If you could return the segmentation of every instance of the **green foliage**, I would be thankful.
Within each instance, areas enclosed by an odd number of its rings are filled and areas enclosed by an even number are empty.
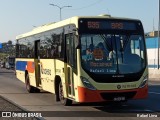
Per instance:
[[[0,49],[0,59],[2,59],[7,56],[15,56],[15,45],[13,45],[11,40],[7,41],[9,42],[3,43],[2,44],[3,47]]]
[[[5,53],[0,53],[0,60],[3,60],[9,55]]]

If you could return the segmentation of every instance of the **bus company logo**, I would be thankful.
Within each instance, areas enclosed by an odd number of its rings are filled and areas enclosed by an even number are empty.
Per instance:
[[[117,89],[121,89],[121,85],[117,85]]]
[[[41,72],[42,74],[51,75],[51,69],[41,69]]]
[[[42,74],[51,75],[51,69],[44,69],[42,61],[40,64],[41,68],[41,72]]]

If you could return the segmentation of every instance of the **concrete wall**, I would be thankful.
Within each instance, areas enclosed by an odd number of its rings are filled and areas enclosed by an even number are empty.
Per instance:
[[[157,69],[149,69],[149,79],[150,79],[154,80],[152,79],[156,80],[159,80],[160,82],[160,68],[159,70]]]

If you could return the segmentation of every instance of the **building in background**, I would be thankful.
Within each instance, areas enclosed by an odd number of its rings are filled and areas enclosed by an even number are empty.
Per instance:
[[[150,32],[149,32],[145,34],[146,40],[147,53],[148,57],[148,64],[149,68],[158,69],[158,61],[160,58],[160,56],[158,60],[158,31],[152,31]]]
[[[0,43],[0,53],[4,53],[9,55],[10,56],[15,56],[15,44],[13,44],[13,43],[10,39],[9,41],[4,43]]]
[[[146,40],[147,53],[148,59],[148,64],[149,68],[152,68],[157,69],[158,67],[158,37],[150,37],[152,36],[148,37],[147,35]]]
[[[0,43],[0,50],[2,47],[2,43]]]

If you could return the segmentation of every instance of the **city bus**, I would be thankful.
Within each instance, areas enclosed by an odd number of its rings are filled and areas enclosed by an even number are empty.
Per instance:
[[[8,56],[7,58],[6,56],[5,67],[7,69],[15,69],[15,56]]]
[[[29,32],[16,36],[16,75],[18,79],[25,83],[26,88],[29,93],[39,92],[42,90],[55,94],[55,100],[60,102],[64,105],[72,105],[72,102],[84,103],[97,102],[108,102],[112,101],[119,102],[127,101],[131,99],[145,99],[148,95],[148,71],[146,49],[143,26],[140,20],[134,19],[114,17],[107,15],[101,16],[80,16],[72,17],[62,21],[46,24],[38,27]]]

